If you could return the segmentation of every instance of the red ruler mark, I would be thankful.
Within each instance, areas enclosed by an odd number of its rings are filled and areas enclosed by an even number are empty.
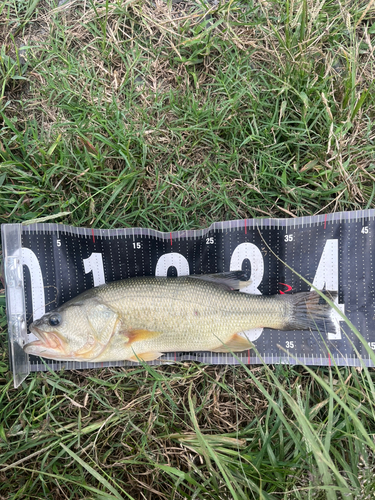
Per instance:
[[[170,243],[172,247],[172,232],[170,232]]]
[[[329,351],[328,353],[328,362],[330,368],[331,366],[331,357]]]
[[[250,366],[250,348],[248,351],[248,363]]]
[[[93,241],[95,244],[95,239],[94,230],[95,229],[91,228]]]
[[[245,232],[245,236],[247,233],[247,219],[245,219],[244,222],[245,226],[244,224]]]
[[[325,214],[324,225],[324,229],[326,229],[327,215],[328,214]]]
[[[283,283],[279,282],[279,284],[287,287],[287,290],[286,288],[285,292],[281,290],[279,290],[280,294],[284,294],[292,290],[292,287],[290,285]]]

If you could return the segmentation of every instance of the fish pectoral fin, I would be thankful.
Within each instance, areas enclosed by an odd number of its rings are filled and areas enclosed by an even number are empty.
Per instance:
[[[159,332],[152,331],[145,329],[130,329],[128,330],[120,332],[122,333],[129,338],[129,344],[140,341],[149,340],[155,338],[156,338],[162,334]]]
[[[214,352],[233,352],[246,350],[250,348],[251,348],[251,344],[247,339],[243,337],[238,334],[234,334],[230,339],[228,342],[222,344],[216,348],[211,350]]]
[[[150,352],[141,353],[134,355],[129,358],[128,359],[132,361],[136,361],[139,362],[140,360],[143,361],[151,361],[157,359],[164,354],[159,352],[154,352],[150,351]]]

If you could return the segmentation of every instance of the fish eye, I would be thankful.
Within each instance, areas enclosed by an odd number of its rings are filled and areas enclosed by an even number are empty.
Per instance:
[[[55,313],[50,316],[48,321],[51,327],[52,326],[57,326],[61,323],[62,319],[60,314],[56,313]]]

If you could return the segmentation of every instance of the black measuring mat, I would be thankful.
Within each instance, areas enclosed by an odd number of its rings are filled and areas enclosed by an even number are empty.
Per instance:
[[[23,279],[24,313],[27,324],[93,286],[130,277],[154,275],[167,276],[216,273],[232,270],[247,270],[250,274],[251,283],[243,292],[267,295],[307,291],[311,289],[298,274],[318,288],[339,292],[336,303],[366,340],[371,348],[375,350],[374,277],[374,254],[375,210],[366,210],[291,219],[261,219],[218,222],[204,230],[164,233],[142,228],[103,230],[73,227],[55,224],[2,225],[4,254],[9,269],[18,265],[9,261],[16,252],[6,247],[7,231],[19,231],[20,249],[18,255],[23,265]],[[360,357],[365,365],[373,366],[369,355],[361,342],[337,313],[334,313],[337,331],[330,333],[324,338],[318,332],[259,329],[246,332],[256,349],[235,354],[205,352],[189,353],[170,353],[150,363],[158,364],[168,361],[196,360],[212,364],[260,363],[259,356],[267,363],[285,363],[315,365],[361,365]],[[45,361],[52,370],[106,366],[121,366],[133,363],[127,361],[101,363]],[[47,366],[38,358],[30,356],[29,371],[45,370]],[[8,301],[8,320],[16,322],[15,315],[12,320],[12,304]],[[12,277],[14,271],[6,273],[7,294]],[[31,339],[24,335],[24,341]]]

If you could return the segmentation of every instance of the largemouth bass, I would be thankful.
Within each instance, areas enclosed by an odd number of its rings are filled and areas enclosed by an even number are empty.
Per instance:
[[[27,353],[58,360],[95,361],[142,360],[146,361],[156,359],[166,352],[183,351],[214,351],[218,352],[241,351],[251,348],[251,344],[240,332],[260,327],[284,330],[317,330],[321,332],[335,332],[329,304],[315,292],[265,296],[238,292],[250,283],[243,280],[244,273],[239,271],[213,275],[203,275],[180,277],[140,277],[113,282],[88,290],[32,323],[29,330],[39,339],[27,344],[24,348]],[[325,292],[333,300],[337,292]]]

